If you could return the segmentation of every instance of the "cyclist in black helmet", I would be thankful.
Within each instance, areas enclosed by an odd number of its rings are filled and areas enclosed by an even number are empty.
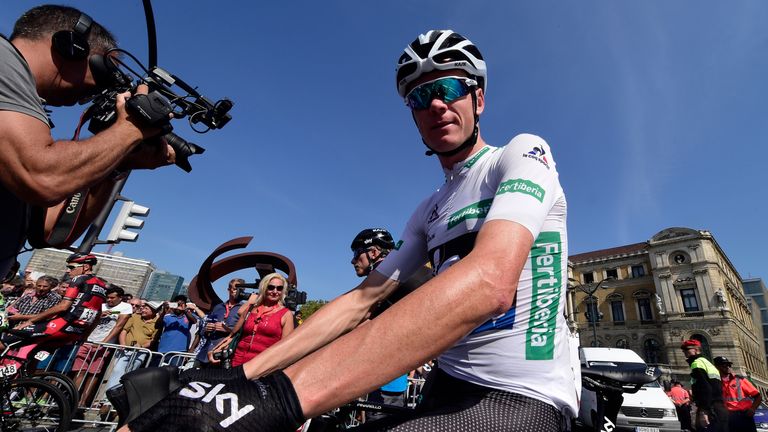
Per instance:
[[[353,253],[351,263],[354,267],[356,274],[360,277],[366,277],[378,266],[395,247],[392,235],[386,230],[382,228],[370,228],[362,231],[355,237],[350,246]],[[399,406],[405,406],[405,392],[407,388],[407,374],[403,374],[368,395],[368,402]],[[427,267],[422,267],[419,271],[401,286],[398,291],[385,300],[381,302],[372,311],[371,316],[372,320],[397,301],[431,278],[431,270]],[[371,412],[367,414],[366,421],[384,418],[386,414],[378,412]]]
[[[362,231],[355,236],[350,246],[353,253],[353,257],[351,262],[355,269],[357,275],[361,277],[367,276],[375,267],[395,246],[392,235],[386,230],[382,228],[369,228]]]

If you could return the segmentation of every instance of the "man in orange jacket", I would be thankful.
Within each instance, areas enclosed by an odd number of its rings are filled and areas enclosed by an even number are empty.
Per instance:
[[[681,423],[681,428],[685,430],[692,430],[691,421],[691,417],[690,394],[682,385],[679,381],[673,381],[671,389],[667,394],[669,396],[676,408],[678,418]]]
[[[754,420],[754,415],[762,400],[761,394],[750,382],[746,377],[734,374],[731,368],[732,364],[726,357],[718,356],[713,359],[714,366],[719,370],[721,375],[723,398],[729,413],[729,431],[756,432],[756,426]]]

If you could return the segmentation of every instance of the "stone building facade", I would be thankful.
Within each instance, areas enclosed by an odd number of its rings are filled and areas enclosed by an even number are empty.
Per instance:
[[[569,282],[567,312],[572,328],[578,330],[583,346],[623,347],[634,350],[649,363],[660,366],[665,373],[664,380],[678,379],[682,382],[689,381],[689,368],[679,347],[682,340],[695,339],[701,340],[704,352],[710,359],[714,356],[726,356],[732,361],[735,372],[749,377],[765,394],[768,389],[768,374],[763,346],[762,326],[755,324],[754,314],[759,312],[746,297],[739,274],[711,233],[687,228],[669,228],[658,233],[645,242],[569,256]]]

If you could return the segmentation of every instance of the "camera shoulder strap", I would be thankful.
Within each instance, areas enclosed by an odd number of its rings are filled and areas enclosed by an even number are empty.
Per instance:
[[[55,247],[66,247],[76,240],[74,230],[79,217],[86,205],[89,189],[85,188],[69,197],[62,205],[53,228],[50,233],[46,236],[45,229],[45,224],[48,208],[40,207],[33,207],[31,211],[29,228],[28,229],[28,238],[30,243],[34,248]]]

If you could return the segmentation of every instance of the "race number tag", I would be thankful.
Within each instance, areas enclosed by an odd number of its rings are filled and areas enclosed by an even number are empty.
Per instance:
[[[8,364],[10,365],[0,366],[0,377],[9,377],[15,375],[17,372],[17,368],[15,364]]]
[[[96,317],[101,314],[96,311],[89,309],[84,309],[82,312],[80,318],[79,316],[79,321],[81,321],[87,324],[89,324],[93,323]]]
[[[46,351],[40,351],[35,354],[34,358],[39,361],[42,361],[49,357],[50,353]]]
[[[0,311],[0,330],[4,330],[8,326],[7,313],[3,310],[4,311]]]

